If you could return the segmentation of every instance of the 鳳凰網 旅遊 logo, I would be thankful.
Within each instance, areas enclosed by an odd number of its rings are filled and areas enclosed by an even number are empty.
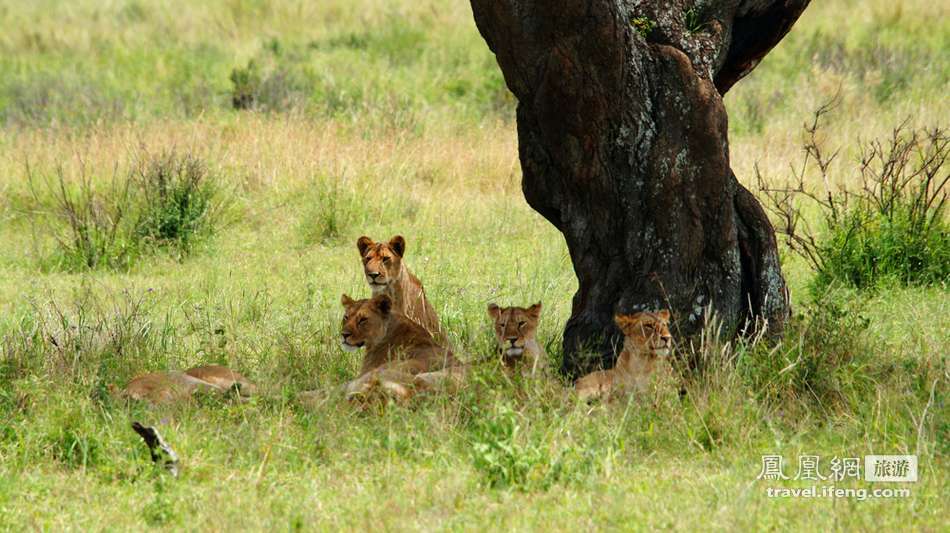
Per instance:
[[[838,486],[840,482],[901,483],[918,481],[918,457],[914,455],[868,455],[861,457],[844,457],[834,456],[829,459],[816,455],[806,454],[798,455],[795,461],[787,463],[784,456],[777,454],[762,455],[760,469],[756,479],[768,481],[783,481],[787,482],[802,481],[825,482],[806,485],[797,484],[791,487],[767,487],[766,494],[770,497],[796,497],[801,498],[844,497],[862,500],[869,498],[908,498],[911,492],[909,488]]]
[[[757,480],[803,480],[822,481],[826,480],[841,481],[848,479],[863,480],[870,482],[916,482],[918,478],[918,459],[916,455],[868,455],[861,457],[843,457],[833,456],[822,466],[822,457],[815,455],[797,455],[797,465],[794,469],[794,476],[790,476],[791,467],[787,468],[784,456],[771,454],[761,456],[761,465]]]

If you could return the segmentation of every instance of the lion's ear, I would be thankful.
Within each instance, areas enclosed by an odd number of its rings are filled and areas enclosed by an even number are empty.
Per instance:
[[[500,317],[501,313],[501,309],[497,304],[493,303],[489,303],[487,307],[487,311],[489,316],[494,320],[496,320]]]
[[[354,303],[354,300],[347,295],[348,294],[343,293],[340,301],[342,306],[344,307],[348,307]]]
[[[390,247],[398,256],[403,257],[405,250],[406,243],[404,238],[400,235],[396,235],[390,239],[389,243],[388,243]]]
[[[375,244],[369,237],[365,236],[361,236],[357,242],[357,246],[361,256],[365,256],[366,250]]]
[[[392,306],[392,302],[389,296],[384,294],[380,294],[373,298],[373,302],[376,307],[379,311],[384,317],[390,314]]]
[[[630,335],[633,327],[640,322],[640,312],[632,315],[622,314],[615,314],[614,320],[619,329],[626,335]]]
[[[669,322],[671,315],[669,310],[661,310],[656,313],[656,315],[664,322]]]
[[[542,306],[541,302],[538,302],[527,309],[529,315],[535,319],[539,319]]]

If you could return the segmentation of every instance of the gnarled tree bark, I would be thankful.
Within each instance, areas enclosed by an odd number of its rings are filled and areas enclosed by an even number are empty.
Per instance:
[[[616,312],[671,308],[679,335],[692,335],[702,327],[707,305],[713,309],[727,335],[751,324],[766,324],[771,332],[780,332],[789,311],[787,292],[780,268],[773,229],[755,197],[738,182],[729,165],[727,116],[721,96],[783,38],[810,0],[471,0],[476,25],[497,59],[507,85],[518,100],[517,122],[524,194],[529,204],[564,233],[579,284],[564,335],[564,372],[574,376],[597,365],[611,366],[620,333],[611,320]]]

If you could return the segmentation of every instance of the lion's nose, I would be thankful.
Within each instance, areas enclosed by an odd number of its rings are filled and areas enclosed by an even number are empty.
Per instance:
[[[672,340],[671,336],[663,336],[661,338],[665,345],[668,346],[672,344]]]
[[[506,339],[510,344],[514,344],[517,340],[517,337],[511,336],[512,337],[507,337]]]
[[[374,280],[381,274],[378,272],[369,272],[368,275]]]
[[[351,335],[351,333],[349,332],[343,331],[342,334],[342,338],[343,336],[344,340],[348,339]]]

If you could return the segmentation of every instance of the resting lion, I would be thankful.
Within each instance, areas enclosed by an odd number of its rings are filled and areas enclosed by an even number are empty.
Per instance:
[[[504,367],[510,371],[520,368],[523,374],[533,376],[545,371],[547,367],[547,355],[542,347],[536,340],[536,335],[541,309],[541,302],[526,308],[513,306],[503,308],[493,303],[488,305],[488,314],[493,320],[494,331]]]
[[[403,260],[406,247],[405,239],[398,235],[393,237],[387,242],[375,242],[367,236],[360,237],[356,243],[363,262],[364,274],[374,296],[386,294],[390,299],[394,311],[405,316],[420,325],[437,338],[444,338],[438,317],[433,307],[426,298],[425,291],[419,279],[411,273]]]
[[[175,371],[146,373],[134,378],[122,390],[112,386],[112,393],[118,398],[145,401],[155,404],[164,404],[187,399],[197,392],[222,393],[233,391],[244,397],[251,396],[255,391],[256,387],[241,374],[226,367],[215,365],[194,367],[184,372]]]
[[[341,327],[341,343],[344,350],[353,352],[362,348],[366,349],[361,369],[357,378],[344,385],[347,398],[364,396],[379,389],[400,399],[410,398],[418,386],[425,386],[427,374],[436,373],[459,364],[450,350],[438,343],[426,329],[397,311],[392,300],[385,294],[380,294],[368,299],[354,300],[344,293],[340,299],[344,309]]]
[[[647,388],[659,358],[666,357],[670,352],[672,340],[668,327],[670,315],[669,311],[663,310],[655,313],[641,312],[630,315],[617,314],[614,320],[625,336],[623,349],[614,368],[607,370],[596,371],[578,379],[575,385],[578,396],[584,400],[595,398],[608,398],[631,391],[644,392]]]
[[[541,310],[541,302],[526,308],[510,307],[502,308],[495,304],[488,304],[488,315],[493,319],[493,328],[501,357],[501,363],[508,374],[519,371],[526,376],[538,376],[544,373],[548,367],[547,354],[535,338]],[[442,370],[420,374],[415,377],[414,383],[416,390],[451,390],[462,384],[471,370],[482,361],[477,361],[471,363],[455,365]]]

